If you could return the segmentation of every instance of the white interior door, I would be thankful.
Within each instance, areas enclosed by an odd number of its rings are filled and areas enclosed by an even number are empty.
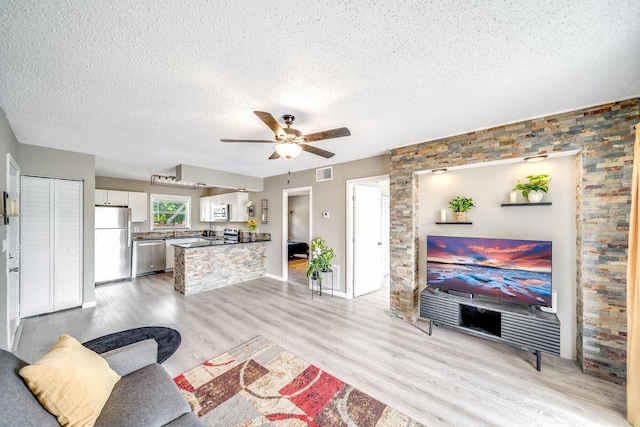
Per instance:
[[[382,196],[381,201],[381,208],[382,244],[383,250],[382,275],[387,277],[390,273],[390,204],[390,200],[389,196]]]
[[[22,285],[20,289],[21,315],[27,317],[50,312],[52,304],[53,262],[52,240],[53,236],[52,218],[53,214],[53,203],[52,180],[45,178],[22,176],[21,181],[22,196],[21,203],[22,227],[21,238],[22,242],[21,261],[21,273]]]
[[[21,180],[22,195],[21,200],[22,225],[21,230],[21,278],[20,297],[22,318],[73,307],[81,306],[82,278],[82,182],[70,180],[23,176]]]
[[[82,209],[83,193],[82,182],[78,181],[55,179],[54,184],[55,203],[54,224],[54,257],[55,261],[54,278],[53,311],[57,311],[69,308],[80,306],[82,302],[81,284],[82,280]]]
[[[380,289],[382,282],[382,268],[383,256],[382,235],[381,192],[380,188],[354,184],[353,217],[354,255],[353,268],[354,298]]]
[[[16,216],[10,218],[7,227],[7,235],[6,258],[7,290],[8,338],[8,349],[11,349],[14,344],[15,335],[20,322],[19,298],[20,286],[20,275],[19,271],[20,259],[20,241],[19,236],[20,218]],[[18,165],[12,157],[10,153],[7,153],[7,186],[8,198],[19,205],[20,193],[20,169]]]

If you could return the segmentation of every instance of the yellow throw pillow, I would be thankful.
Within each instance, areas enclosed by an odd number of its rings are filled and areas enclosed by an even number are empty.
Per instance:
[[[19,373],[25,380],[31,391],[45,408],[52,414],[57,417],[59,423],[64,426],[90,426],[94,424],[120,377],[116,372],[111,369],[105,359],[83,346],[75,339],[67,335],[62,335],[53,347],[39,360],[33,364],[22,368]]]

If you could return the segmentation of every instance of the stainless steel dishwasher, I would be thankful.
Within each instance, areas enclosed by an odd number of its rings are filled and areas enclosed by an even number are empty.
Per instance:
[[[147,274],[164,271],[165,267],[165,240],[142,240],[134,242],[133,256],[132,265],[134,270],[132,276],[135,277]]]

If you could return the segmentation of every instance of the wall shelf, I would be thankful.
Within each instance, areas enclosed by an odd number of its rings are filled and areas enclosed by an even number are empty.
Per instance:
[[[267,224],[268,222],[268,200],[266,199],[262,199],[261,202],[261,223],[263,224]]]
[[[538,203],[502,203],[501,206],[502,207],[523,206],[548,206],[552,205],[552,202],[542,202]]]
[[[470,222],[442,222],[438,221],[434,224],[441,225],[471,225],[474,223]]]

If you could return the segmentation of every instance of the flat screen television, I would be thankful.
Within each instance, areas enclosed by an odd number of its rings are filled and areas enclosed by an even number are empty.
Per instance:
[[[551,307],[552,283],[552,243],[548,241],[516,240],[509,239],[427,236],[427,285],[440,288],[507,299],[525,304]]]

